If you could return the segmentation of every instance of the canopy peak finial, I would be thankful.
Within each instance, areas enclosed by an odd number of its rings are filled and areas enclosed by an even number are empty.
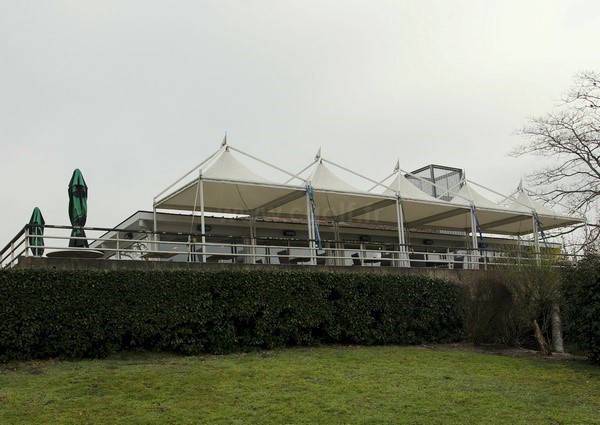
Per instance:
[[[399,159],[398,159],[394,169],[394,173],[396,173],[400,171],[400,164]]]
[[[223,147],[227,145],[227,132],[225,132],[225,135],[222,142],[221,146]]]
[[[524,191],[523,186],[523,182],[522,178],[521,178],[518,185],[517,190],[518,192],[522,192]]]
[[[318,151],[315,157],[315,161],[317,161],[321,160],[321,155],[322,157],[321,151],[321,147],[319,147]]]

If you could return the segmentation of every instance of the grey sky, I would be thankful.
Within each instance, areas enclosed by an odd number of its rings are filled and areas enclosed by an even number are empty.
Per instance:
[[[320,146],[325,157],[377,179],[391,173],[398,158],[403,169],[411,170],[430,163],[462,167],[470,179],[508,194],[537,162],[533,158],[515,159],[505,155],[520,139],[512,134],[528,116],[545,113],[569,86],[573,75],[580,70],[600,70],[600,2],[593,0],[565,1],[326,1],[79,1],[0,1],[0,129],[2,195],[0,245],[4,245],[27,222],[34,206],[39,206],[48,224],[68,224],[67,184],[74,168],[81,168],[90,189],[88,226],[111,227],[138,209],[151,209],[153,196],[219,147],[225,131],[230,144],[295,172],[311,161]]]

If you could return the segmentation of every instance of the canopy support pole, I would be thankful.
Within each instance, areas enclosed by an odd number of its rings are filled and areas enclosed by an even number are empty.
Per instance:
[[[471,252],[472,254],[470,260],[472,270],[473,269],[479,269],[478,254],[477,228],[476,223],[475,211],[471,207],[471,242],[472,248]]]
[[[407,249],[405,241],[404,228],[404,222],[402,206],[400,201],[400,197],[398,196],[396,197],[397,217],[398,232],[399,248],[399,260],[398,265],[401,267],[407,267]]]
[[[316,246],[315,247],[314,225],[314,221],[309,191],[307,186],[306,192],[307,210],[307,217],[308,233],[310,256],[310,264],[315,266],[316,262],[315,252]]]
[[[250,216],[249,218],[250,230],[250,241],[251,245],[250,250],[251,256],[250,258],[252,263],[255,264],[256,262],[256,233],[255,222],[254,217]]]
[[[538,221],[536,218],[535,212],[532,218],[533,223],[534,239],[534,247],[536,263],[539,266],[541,263],[540,247],[539,238],[539,228]]]
[[[194,231],[194,223],[196,208],[198,204],[198,200],[200,187],[201,174],[203,173],[199,169],[198,187],[195,194],[194,204],[193,206],[190,224],[190,228],[188,236],[188,261],[196,261],[200,260],[195,256],[196,249],[195,248],[196,242],[196,238],[191,236]]]
[[[157,245],[158,238],[157,219],[157,215],[156,206],[153,206],[153,234],[151,239],[154,244],[151,246],[151,250],[155,250],[158,248]]]
[[[204,188],[202,175],[202,171],[200,171],[199,180],[199,194],[200,200],[201,222],[201,248],[202,256],[201,254],[202,263],[206,263],[206,248],[205,243],[206,245],[205,226],[205,216],[204,193]]]

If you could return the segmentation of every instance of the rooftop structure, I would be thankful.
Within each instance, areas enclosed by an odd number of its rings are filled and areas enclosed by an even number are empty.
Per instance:
[[[435,198],[442,199],[446,201],[451,201],[455,194],[457,189],[462,183],[464,174],[462,169],[439,165],[432,164],[406,174],[405,176],[410,182],[426,193]]]

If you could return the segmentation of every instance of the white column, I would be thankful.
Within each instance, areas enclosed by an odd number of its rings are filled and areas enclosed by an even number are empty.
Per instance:
[[[251,215],[249,218],[250,224],[250,240],[251,246],[250,250],[251,256],[250,258],[246,257],[244,259],[244,263],[249,262],[249,261],[254,264],[256,263],[256,234],[255,223],[254,219]]]
[[[153,210],[153,230],[155,234],[157,231],[157,215],[156,208],[154,205]]]
[[[307,215],[308,219],[307,221],[308,229],[309,247],[311,260],[310,262],[311,266],[316,264],[315,249],[316,248],[315,244],[314,221],[311,202],[309,192],[307,187],[306,193],[307,207]]]
[[[404,223],[402,206],[400,201],[400,197],[398,195],[396,199],[397,215],[398,234],[399,244],[399,263],[398,263],[400,267],[408,267],[409,265],[406,245],[404,231]]]
[[[202,253],[201,257],[202,259],[202,263],[206,263],[206,249],[205,242],[206,244],[205,229],[205,215],[204,194],[203,181],[201,172],[200,171],[199,182],[200,208],[201,212],[201,239]]]
[[[157,245],[158,240],[157,217],[157,213],[155,205],[153,208],[153,234],[151,240],[154,242],[150,244],[150,251],[154,251],[158,249],[158,243]]]
[[[479,269],[478,254],[477,230],[475,213],[473,208],[471,208],[471,234],[472,232],[471,239],[472,249],[471,251],[472,255],[470,259],[471,269]]]
[[[535,213],[532,217],[533,228],[534,234],[534,248],[535,254],[536,264],[540,265],[541,263],[540,249],[539,238],[539,228]]]

